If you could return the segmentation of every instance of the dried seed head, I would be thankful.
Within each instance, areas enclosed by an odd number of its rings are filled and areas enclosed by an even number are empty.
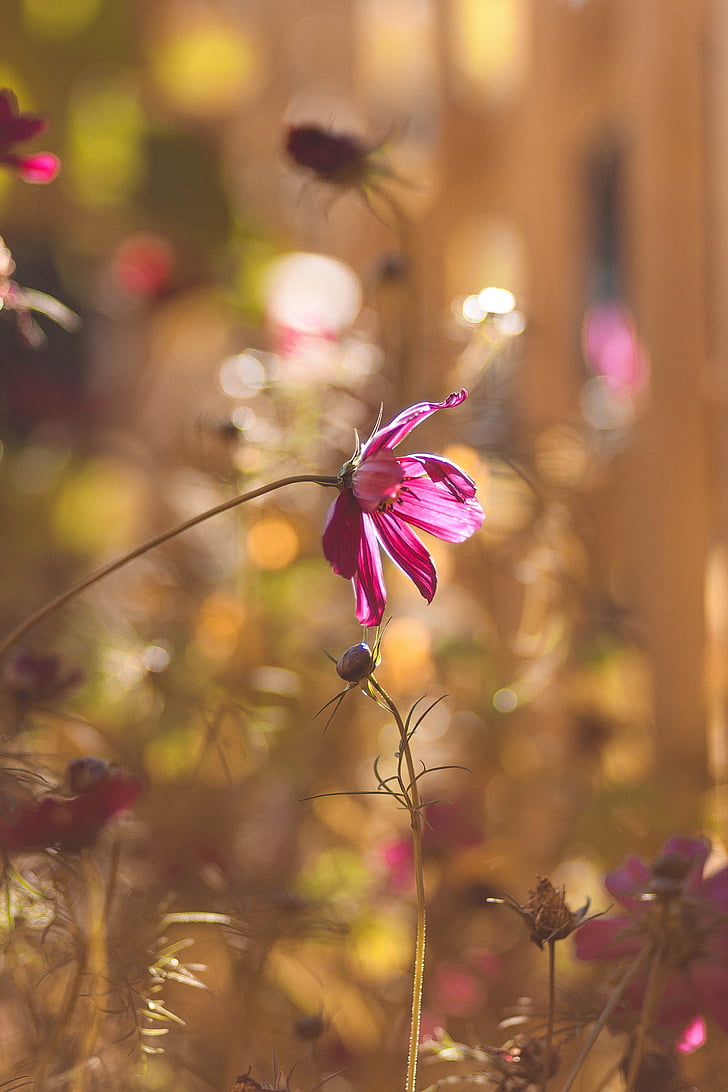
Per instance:
[[[556,889],[547,878],[538,877],[536,887],[529,891],[527,901],[521,908],[522,915],[531,929],[531,940],[541,948],[546,942],[565,938],[572,932],[579,920],[566,903],[565,898],[565,888]]]
[[[346,682],[357,684],[369,676],[375,668],[374,657],[371,650],[367,644],[363,642],[347,649],[337,662],[336,669],[339,676]]]

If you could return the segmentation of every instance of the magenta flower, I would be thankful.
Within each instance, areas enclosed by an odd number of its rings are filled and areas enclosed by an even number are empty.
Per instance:
[[[728,866],[706,878],[702,873],[711,848],[705,840],[678,836],[670,838],[651,867],[634,856],[628,857],[622,866],[606,878],[605,886],[627,913],[617,917],[593,919],[581,926],[575,935],[577,957],[586,960],[631,960],[650,945],[660,964],[664,984],[654,1021],[680,1034],[680,1050],[695,1049],[694,1028],[699,1027],[703,1016],[709,1016],[728,1033]],[[650,965],[649,961],[641,977],[634,982],[620,1011],[638,1012],[642,1007]]]
[[[448,542],[463,542],[481,526],[485,514],[475,498],[476,485],[465,472],[449,460],[430,454],[414,454],[397,458],[392,451],[411,430],[439,409],[460,405],[468,395],[463,389],[439,403],[421,402],[403,411],[388,425],[376,431],[341,469],[341,492],[329,510],[323,534],[323,550],[335,573],[353,581],[357,619],[364,626],[376,626],[381,622],[387,600],[379,550],[380,546],[413,582],[428,603],[434,596],[437,584],[437,572],[429,553],[410,527],[420,528]]]
[[[39,116],[19,113],[16,95],[8,89],[0,89],[0,163],[15,170],[24,181],[43,184],[51,181],[56,177],[61,163],[55,155],[45,152],[29,156],[19,156],[13,150],[16,144],[24,142],[45,130],[47,122]]]

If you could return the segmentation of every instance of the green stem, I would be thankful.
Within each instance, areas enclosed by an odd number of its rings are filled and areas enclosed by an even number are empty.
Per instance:
[[[405,760],[409,779],[406,795],[407,808],[410,816],[416,896],[416,929],[410,1034],[405,1092],[415,1092],[420,1031],[426,948],[426,919],[423,852],[422,841],[422,804],[407,729],[395,704],[374,677],[370,676],[371,685],[395,719],[400,737],[401,752]]]
[[[629,984],[652,954],[652,950],[648,945],[639,954],[625,972],[612,994],[607,1004],[601,1013],[592,1030],[562,1088],[560,1092],[570,1092],[588,1056],[600,1035],[617,1006]]]
[[[555,1014],[555,940],[548,940],[549,966],[548,1005],[548,1018],[545,1045],[545,1051],[541,1084],[541,1092],[546,1092],[551,1073],[551,1067],[553,1052],[553,1042]]]
[[[142,555],[212,517],[261,496],[288,485],[308,482],[328,486],[340,485],[339,476],[297,475],[278,480],[235,497],[201,513],[150,539],[126,554],[110,562],[46,603],[13,629],[0,643],[0,656],[33,627],[87,589]]]

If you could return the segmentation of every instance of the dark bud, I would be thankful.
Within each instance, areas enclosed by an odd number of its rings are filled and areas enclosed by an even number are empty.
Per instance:
[[[309,170],[321,181],[340,186],[356,186],[363,181],[367,172],[367,161],[368,151],[355,136],[344,134],[337,134],[326,130],[315,124],[293,125],[288,130],[285,148],[288,155],[298,167]]]
[[[102,760],[91,756],[86,756],[74,759],[68,763],[66,774],[69,788],[75,796],[89,791],[109,776],[109,765]]]
[[[314,1041],[320,1038],[324,1031],[326,1026],[326,1022],[321,1014],[300,1017],[296,1022],[294,1026],[294,1030],[297,1037],[305,1041]]]
[[[367,644],[363,642],[347,649],[336,664],[337,673],[344,681],[356,684],[368,677],[374,669],[374,660],[371,650]]]

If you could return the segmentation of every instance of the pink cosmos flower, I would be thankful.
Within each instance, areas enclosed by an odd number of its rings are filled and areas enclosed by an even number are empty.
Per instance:
[[[630,855],[621,867],[607,877],[604,885],[627,913],[617,917],[593,919],[581,926],[575,935],[577,957],[586,960],[632,960],[649,944],[661,959],[664,984],[655,1022],[678,1032],[680,1050],[689,1051],[701,1043],[702,1016],[709,1016],[728,1033],[728,866],[706,878],[702,873],[711,848],[705,840],[678,836],[670,838],[652,867]],[[627,995],[621,1011],[639,1012],[642,1005],[649,968],[648,964]]]
[[[0,163],[14,169],[24,181],[42,184],[52,181],[56,176],[60,167],[60,162],[56,156],[46,152],[24,157],[18,155],[13,151],[14,145],[25,141],[45,130],[47,122],[39,116],[19,113],[16,95],[8,89],[0,89]]]
[[[341,469],[341,492],[327,514],[323,537],[323,550],[335,573],[353,581],[357,619],[364,627],[380,624],[387,603],[379,547],[411,578],[426,601],[431,602],[437,587],[437,573],[429,553],[410,527],[420,528],[448,542],[463,542],[481,526],[485,514],[475,498],[476,484],[463,470],[448,460],[428,453],[395,457],[393,450],[411,430],[438,410],[459,406],[468,394],[463,389],[439,403],[423,402],[407,408],[385,427],[378,429]]]

